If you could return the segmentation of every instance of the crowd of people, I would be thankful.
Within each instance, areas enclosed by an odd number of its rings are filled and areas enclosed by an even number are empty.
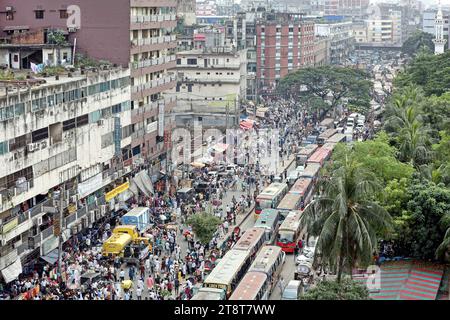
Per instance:
[[[190,178],[194,181],[206,182],[209,187],[191,198],[182,199],[175,193],[158,192],[153,196],[133,197],[128,206],[145,206],[150,208],[152,225],[142,236],[148,237],[152,245],[152,251],[146,259],[135,266],[123,264],[119,258],[109,258],[102,256],[101,245],[111,234],[113,227],[119,223],[119,216],[111,220],[105,219],[101,224],[73,237],[66,243],[62,257],[61,267],[57,268],[58,262],[44,264],[40,270],[35,270],[30,274],[21,276],[3,290],[12,298],[55,300],[71,299],[80,300],[113,300],[148,299],[152,300],[177,299],[190,299],[193,295],[193,289],[196,284],[203,281],[207,272],[214,267],[214,261],[222,256],[239,238],[232,228],[237,228],[237,216],[250,210],[259,191],[273,181],[277,172],[264,172],[261,164],[263,155],[259,151],[263,146],[258,144],[255,154],[250,154],[250,149],[246,149],[244,164],[235,166],[233,172],[226,175],[216,175],[208,174],[215,169],[204,168],[192,171]],[[279,130],[279,155],[282,162],[297,151],[303,138],[318,125],[320,116],[317,112],[311,113],[300,108],[297,101],[278,99],[264,102],[270,107],[266,117],[260,121],[256,131],[267,128]],[[202,244],[192,236],[192,231],[187,224],[188,218],[195,213],[209,210],[223,221],[212,240],[206,244]],[[240,191],[240,196],[233,195],[231,201],[226,201],[227,191]],[[183,251],[180,243],[187,233],[187,249]]]

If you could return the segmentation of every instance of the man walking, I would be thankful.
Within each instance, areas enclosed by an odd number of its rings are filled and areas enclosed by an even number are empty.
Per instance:
[[[285,283],[283,277],[280,277],[279,285],[280,291],[280,295],[284,294],[283,293],[283,291],[285,287]]]

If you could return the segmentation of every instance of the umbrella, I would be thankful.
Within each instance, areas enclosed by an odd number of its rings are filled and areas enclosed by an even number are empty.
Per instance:
[[[167,220],[167,217],[165,215],[161,215],[158,217],[162,220]]]

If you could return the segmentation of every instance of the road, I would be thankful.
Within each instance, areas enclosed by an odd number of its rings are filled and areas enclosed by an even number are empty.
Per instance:
[[[240,227],[242,233],[254,226],[255,220],[253,206],[251,208],[244,211],[244,213],[237,215],[236,222]],[[282,275],[287,281],[293,277],[294,271],[294,262],[293,255],[287,256],[286,262],[283,268]],[[246,195],[248,191],[244,192],[238,188],[238,190],[229,190],[224,194],[223,203],[222,201],[223,210],[225,210],[227,204],[231,204],[233,196],[237,199],[242,195]],[[288,157],[287,156],[284,162],[280,161],[280,165],[277,169],[277,174],[280,174],[290,166],[295,156],[292,155]],[[181,246],[181,257],[185,257],[188,246],[187,242],[178,232],[176,242]],[[273,295],[275,300],[278,293],[278,299],[280,299],[280,294],[278,286],[274,291]],[[127,266],[123,265],[125,272],[125,279],[129,279]],[[145,299],[148,295],[147,290],[143,289],[142,299]],[[138,284],[138,277],[136,277],[133,288],[136,288]],[[254,192],[254,188],[251,188],[251,195]],[[181,289],[183,287],[183,283],[180,286]],[[135,299],[135,295],[133,293],[133,299]]]

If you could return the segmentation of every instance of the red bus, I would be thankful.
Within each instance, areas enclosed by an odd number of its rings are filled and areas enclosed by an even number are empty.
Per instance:
[[[307,165],[309,163],[317,163],[323,166],[324,162],[330,157],[331,153],[329,149],[321,147],[315,151],[307,161]]]
[[[293,253],[295,248],[297,244],[297,241],[299,237],[301,232],[300,225],[301,211],[291,211],[288,215],[279,228],[277,240],[277,245],[281,247],[283,251],[289,253]]]

